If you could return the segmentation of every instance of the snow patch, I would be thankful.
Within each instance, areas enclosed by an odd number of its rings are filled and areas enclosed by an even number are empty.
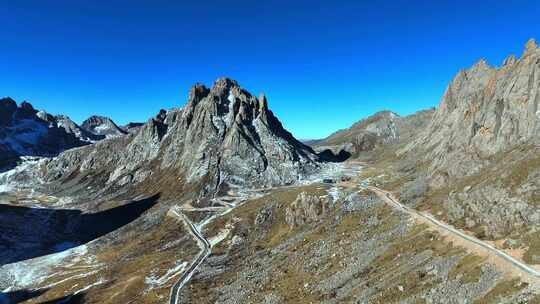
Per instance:
[[[87,286],[72,293],[72,296],[71,296],[62,302],[60,303],[69,303],[69,301],[73,296],[86,291],[92,288],[93,287],[103,284],[107,282],[105,279],[101,278],[99,280],[94,283]]]
[[[145,279],[145,283],[151,287],[150,289],[152,289],[158,286],[160,286],[166,283],[172,279],[176,277],[184,271],[188,264],[187,262],[183,261],[177,261],[177,263],[174,267],[169,269],[163,276],[159,277],[158,277],[154,274],[149,275]]]
[[[104,131],[108,131],[111,130],[111,127],[105,124],[102,124],[97,126],[93,129],[96,131],[100,131],[100,132]]]
[[[213,247],[218,244],[226,238],[229,234],[230,230],[228,229],[223,229],[225,230],[221,230],[219,234],[209,239],[209,243],[211,244],[211,247]]]
[[[234,103],[235,99],[235,97],[232,92],[233,91],[229,91],[229,94],[227,98],[231,103]]]
[[[339,187],[335,186],[333,187],[332,187],[327,191],[331,198],[332,198],[332,202],[337,202],[339,200],[341,193]]]
[[[5,286],[1,286],[2,282],[6,281],[10,282],[10,287],[25,288],[35,287],[46,279],[51,268],[59,264],[66,259],[71,258],[78,260],[80,259],[79,257],[87,253],[87,245],[83,245],[71,249],[56,253],[14,263],[4,265],[0,267],[0,288]]]
[[[24,172],[34,166],[38,164],[44,160],[44,158],[32,157],[22,157],[23,162],[14,168],[5,172],[0,173],[0,193],[5,192],[11,191],[17,188],[17,186],[21,186],[21,182],[12,181],[12,178],[17,175]]]

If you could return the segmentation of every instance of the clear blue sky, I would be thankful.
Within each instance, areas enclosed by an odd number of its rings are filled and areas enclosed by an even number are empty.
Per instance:
[[[322,137],[378,110],[390,109],[404,115],[437,104],[447,84],[459,69],[469,66],[482,57],[497,66],[510,53],[521,54],[526,40],[533,37],[540,41],[540,1],[291,1],[76,1],[3,1],[0,5],[0,38],[0,96],[11,96],[18,101],[28,100],[36,107],[54,114],[67,114],[79,123],[92,113],[109,116],[121,124],[131,121],[145,121],[160,109],[184,105],[190,85],[200,81],[210,86],[215,77],[226,76],[233,78],[254,94],[264,91],[268,97],[270,106],[287,128],[300,138],[317,138]]]

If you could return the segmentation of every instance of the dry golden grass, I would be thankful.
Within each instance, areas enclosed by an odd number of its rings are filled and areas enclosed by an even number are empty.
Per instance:
[[[512,280],[506,280],[500,282],[485,295],[481,298],[476,300],[473,304],[484,304],[497,303],[500,299],[500,298],[514,294],[518,292],[524,288],[527,287],[527,283],[520,282],[517,278]],[[533,302],[527,302],[530,303],[535,303]]]
[[[182,224],[170,218],[166,217],[161,224],[146,232],[132,236],[96,252],[96,261],[106,266],[97,273],[86,277],[71,279],[57,285],[39,297],[28,301],[28,303],[40,303],[44,301],[61,298],[76,290],[102,279],[106,282],[87,291],[86,303],[159,303],[163,301],[160,297],[168,296],[169,289],[174,280],[163,286],[142,294],[147,287],[144,279],[155,270],[160,269],[155,274],[159,276],[163,275],[166,271],[174,266],[177,260],[189,261],[200,251],[194,241],[189,240],[179,246],[165,250],[157,250],[167,243],[181,238],[187,234]],[[44,285],[51,284],[59,281],[65,277],[55,277],[44,282]],[[78,266],[86,266],[85,261],[80,261]],[[58,269],[54,271],[69,271],[73,269]],[[92,269],[83,269],[80,273],[83,273]]]
[[[449,275],[450,278],[455,279],[459,276],[461,276],[461,281],[465,283],[469,283],[478,282],[482,276],[481,266],[485,259],[479,256],[471,254],[468,254],[460,260],[450,272]]]

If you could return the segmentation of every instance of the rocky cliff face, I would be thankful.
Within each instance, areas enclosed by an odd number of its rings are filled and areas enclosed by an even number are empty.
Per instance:
[[[522,241],[527,248],[525,257],[529,262],[540,263],[540,259],[534,260],[533,256],[540,256],[540,248],[535,243],[538,238],[536,228],[540,223],[540,211],[538,204],[540,189],[540,104],[540,48],[530,39],[520,59],[510,56],[497,68],[481,60],[470,68],[460,71],[449,84],[436,111],[427,127],[410,143],[398,152],[400,166],[417,175],[415,181],[402,185],[401,198],[419,197],[425,208],[436,210],[441,218],[459,227],[472,231],[479,237],[492,239],[511,238]],[[417,189],[420,193],[409,195],[410,189]]]
[[[97,136],[112,137],[119,136],[127,134],[127,132],[116,125],[113,120],[107,117],[99,116],[94,115],[85,120],[81,125],[82,128],[88,132]]]
[[[22,102],[18,107],[14,100],[10,98],[2,98],[0,102],[0,167],[10,165],[17,161],[20,156],[53,156],[67,149],[80,146],[87,144],[91,141],[99,140],[100,138],[86,132],[78,126],[66,116],[53,116],[43,111],[36,111],[31,104],[27,102]]]
[[[432,170],[440,170],[451,176],[462,176],[477,173],[487,158],[519,144],[529,144],[538,145],[540,141],[540,49],[533,39],[526,44],[523,55],[518,60],[513,56],[508,57],[499,68],[495,68],[481,60],[470,68],[459,72],[448,86],[430,124],[405,151],[417,149],[427,151],[426,159],[433,159]]]
[[[46,180],[51,181],[79,178],[83,180],[102,180],[105,185],[102,189],[138,183],[151,177],[155,179],[165,176],[189,183],[201,182],[204,186],[203,195],[233,185],[260,187],[293,183],[318,167],[317,157],[311,149],[301,143],[285,130],[279,121],[268,108],[267,101],[263,94],[258,99],[240,87],[237,82],[226,78],[217,79],[211,89],[199,84],[191,89],[187,103],[183,109],[163,110],[155,117],[150,119],[137,133],[107,140],[88,147],[67,151],[44,166],[43,173]]]

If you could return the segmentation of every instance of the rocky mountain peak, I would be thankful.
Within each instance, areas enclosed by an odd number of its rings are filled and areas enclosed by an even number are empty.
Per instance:
[[[190,127],[193,115],[211,117],[213,124],[223,133],[238,126],[242,127],[247,125],[251,125],[256,120],[267,125],[276,122],[270,118],[272,122],[267,121],[270,116],[266,97],[262,94],[258,99],[240,87],[237,81],[224,77],[216,80],[210,90],[201,84],[197,84],[190,90],[189,99],[184,108],[183,113],[187,127]],[[205,128],[197,123],[196,128]]]
[[[113,120],[107,117],[103,116],[93,115],[84,121],[81,125],[82,128],[91,133],[95,135],[109,137],[125,135],[127,132],[123,130],[115,124]]]
[[[318,169],[318,157],[312,149],[302,144],[286,131],[278,120],[268,108],[266,97],[256,98],[243,88],[235,81],[228,78],[218,78],[209,89],[202,84],[196,84],[191,88],[187,102],[182,109],[162,110],[154,117],[150,119],[133,136],[121,136],[80,149],[68,151],[47,164],[47,173],[46,180],[56,180],[68,176],[85,175],[99,172],[106,175],[107,187],[123,187],[128,183],[137,184],[148,178],[161,179],[182,180],[193,185],[203,181],[202,196],[211,194],[230,185],[254,186],[258,187],[292,183]]]
[[[512,54],[508,56],[503,62],[503,66],[507,66],[515,64],[517,61],[517,57],[516,59],[515,55]]]
[[[433,166],[448,172],[449,176],[474,174],[480,168],[477,164],[482,159],[521,143],[540,143],[540,82],[538,76],[540,69],[538,58],[540,54],[539,49],[534,40],[529,40],[523,57],[518,60],[510,57],[501,68],[492,68],[481,62],[468,69],[459,73],[448,86],[430,124],[412,145],[425,148],[431,151],[427,158],[434,161]]]
[[[5,125],[9,124],[13,114],[17,109],[17,105],[15,101],[9,97],[5,97],[5,98],[0,99],[0,125]]]
[[[226,77],[222,77],[215,80],[212,86],[212,91],[219,93],[219,92],[222,93],[227,92],[233,87],[239,87],[239,85],[237,81]]]
[[[27,101],[23,101],[20,106],[21,109],[27,111],[34,111],[34,107],[28,102]]]
[[[9,109],[13,110],[17,108],[17,103],[10,97],[4,97],[0,99],[0,109]]]
[[[417,130],[424,128],[430,120],[434,110],[430,109],[402,117],[396,113],[387,110],[378,112],[353,124],[350,128],[337,131],[324,139],[315,141],[310,144],[315,147],[317,151],[321,152],[321,156],[330,160],[343,160],[351,156],[355,157],[372,151],[378,147],[399,144],[397,143],[410,141],[416,134]]]
[[[488,63],[485,58],[481,58],[474,64],[470,70],[486,70],[491,68],[489,64]]]
[[[259,101],[259,111],[261,112],[266,111],[268,110],[268,106],[266,97],[264,93],[260,93],[258,101]]]
[[[37,112],[34,108],[29,102],[25,101],[23,101],[20,105],[17,112],[16,113],[17,118],[20,119],[29,119],[33,117]]]
[[[86,119],[82,124],[83,127],[87,126],[94,125],[110,123],[113,121],[109,118],[104,116],[93,115]]]

